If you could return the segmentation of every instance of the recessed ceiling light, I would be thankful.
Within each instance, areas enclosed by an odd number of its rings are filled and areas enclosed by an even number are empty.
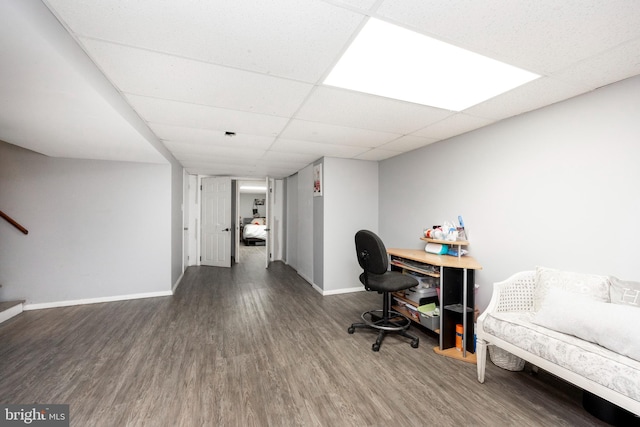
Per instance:
[[[455,111],[463,110],[540,77],[536,74],[397,26],[371,17],[324,81],[328,85]]]

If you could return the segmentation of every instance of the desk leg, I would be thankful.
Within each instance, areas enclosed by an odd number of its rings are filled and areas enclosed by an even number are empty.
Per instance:
[[[439,301],[440,313],[439,320],[440,324],[439,341],[439,349],[443,351],[443,342],[444,320],[443,322],[444,316],[444,306],[443,302],[444,298],[444,289],[443,285],[444,271],[444,267],[440,265],[440,273],[439,288],[440,286]]]
[[[463,357],[466,357],[466,349],[467,327],[467,270],[465,267],[463,270],[463,305],[462,309],[463,315],[463,330],[462,345]]]

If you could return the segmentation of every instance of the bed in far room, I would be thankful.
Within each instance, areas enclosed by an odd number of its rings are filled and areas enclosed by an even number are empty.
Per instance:
[[[247,245],[263,244],[266,239],[266,218],[243,218],[242,237],[243,242]]]

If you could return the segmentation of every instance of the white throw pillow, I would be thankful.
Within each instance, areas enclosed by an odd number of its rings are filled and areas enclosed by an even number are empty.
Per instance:
[[[632,306],[640,308],[640,282],[626,281],[621,280],[615,277],[611,277],[610,298],[612,303]]]
[[[640,361],[640,335],[633,333],[633,326],[640,324],[640,310],[632,306],[621,305],[595,301],[587,296],[570,292],[557,288],[551,288],[548,293],[539,310],[533,317],[532,322],[538,325],[563,333],[568,334],[599,345],[620,354],[631,358]]]
[[[609,291],[610,282],[608,277],[591,274],[569,272],[541,267],[536,267],[536,282],[534,294],[534,311],[538,311],[549,290],[553,288],[559,288],[577,294],[583,295],[595,301],[610,302]]]

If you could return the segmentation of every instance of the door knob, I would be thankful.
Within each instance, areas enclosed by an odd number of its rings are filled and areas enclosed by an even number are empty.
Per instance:
[[[230,229],[228,228],[226,228],[221,231],[230,231]]]

